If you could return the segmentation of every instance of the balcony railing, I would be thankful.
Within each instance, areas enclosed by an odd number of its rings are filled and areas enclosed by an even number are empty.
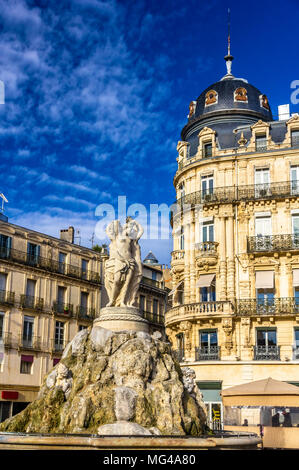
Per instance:
[[[261,252],[279,252],[299,250],[299,234],[284,234],[280,235],[272,235],[258,236],[248,237],[248,253]]]
[[[89,320],[93,320],[95,317],[96,312],[94,308],[91,308],[79,305],[76,309],[76,313],[78,318],[83,319]]]
[[[299,315],[299,298],[291,297],[286,297],[282,298],[273,298],[268,300],[256,299],[243,299],[237,300],[236,305],[236,311],[237,315],[245,316],[256,315],[270,315],[293,314]]]
[[[171,252],[172,261],[183,260],[184,260],[185,252],[184,250],[175,250]]]
[[[254,360],[280,360],[280,346],[254,346]]]
[[[201,191],[197,191],[183,196],[176,201],[179,212],[185,204],[193,206],[199,204],[208,205],[208,204],[231,203],[239,201],[262,199],[283,199],[287,197],[299,197],[299,180],[291,180],[293,181],[278,182],[259,184],[245,185],[225,187],[216,187],[211,190]]]
[[[13,344],[12,337],[12,333],[10,332],[0,330],[0,339],[4,347],[8,349],[12,348]]]
[[[21,334],[19,337],[18,347],[21,349],[32,350],[41,350],[42,348],[41,340],[40,336],[33,336],[25,337]]]
[[[205,242],[196,243],[195,245],[195,249],[203,253],[204,254],[216,254],[217,252],[218,242],[207,241]]]
[[[219,360],[220,358],[220,346],[212,346],[208,347],[204,347],[196,348],[195,351],[195,359],[196,361],[213,360]]]
[[[228,301],[210,301],[206,302],[202,302],[190,304],[185,304],[184,306],[185,314],[194,313],[194,314],[199,313],[199,314],[214,313],[221,313],[225,311],[226,309],[229,310],[233,310],[233,305]]]
[[[4,290],[0,290],[0,304],[5,305],[14,305],[15,301],[15,293],[13,292],[8,291]]]
[[[79,267],[64,263],[59,262],[58,260],[54,260],[50,258],[47,258],[36,255],[29,254],[25,252],[10,248],[6,247],[0,247],[0,259],[4,259],[8,261],[24,264],[33,267],[74,278],[84,280],[95,283],[101,283],[100,274],[96,272],[88,270],[84,270]]]
[[[42,311],[44,306],[44,299],[42,298],[26,295],[23,295],[23,293],[20,297],[20,306],[25,309],[30,309]]]
[[[159,288],[163,288],[162,285],[162,283],[160,281],[145,277],[144,275],[141,280],[141,283],[149,286]]]
[[[163,316],[152,312],[146,311],[142,311],[142,316],[151,323],[162,325],[164,325],[164,318]]]
[[[62,339],[55,339],[51,341],[51,351],[55,353],[62,353],[66,346],[68,342],[66,340]]]
[[[65,316],[71,316],[73,312],[73,305],[68,303],[53,302],[53,311],[55,314],[59,314]]]
[[[184,359],[185,354],[184,350],[180,349],[178,350],[173,350],[174,355],[176,359],[180,362],[182,362]]]

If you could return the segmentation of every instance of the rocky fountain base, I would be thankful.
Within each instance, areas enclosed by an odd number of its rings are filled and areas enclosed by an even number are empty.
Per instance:
[[[157,332],[151,336],[144,332],[125,331],[113,332],[103,328],[95,322],[92,328],[80,331],[67,346],[60,361],[45,378],[36,400],[30,404],[19,414],[0,424],[0,431],[35,433],[59,433],[111,435],[147,435],[200,436],[206,431],[206,417],[200,393],[195,384],[190,369],[184,374],[173,356],[170,343],[163,340],[161,333]]]

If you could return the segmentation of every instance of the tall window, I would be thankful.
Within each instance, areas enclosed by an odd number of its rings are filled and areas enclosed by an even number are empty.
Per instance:
[[[82,279],[87,279],[88,271],[88,260],[82,259],[81,263],[82,275]]]
[[[31,308],[35,307],[34,306],[35,297],[36,281],[34,280],[29,279],[27,280],[26,289],[26,307]]]
[[[291,188],[292,194],[297,194],[299,191],[299,167],[298,165],[296,166],[291,166],[290,171]]]
[[[202,287],[200,288],[200,292],[201,302],[215,302],[216,300],[216,291],[215,284],[208,287]]]
[[[157,280],[157,272],[156,271],[152,271],[152,280]]]
[[[82,316],[83,315],[87,315],[88,311],[88,295],[90,295],[86,292],[81,292],[80,308]]]
[[[184,356],[184,334],[182,333],[180,333],[176,335],[177,346],[177,350],[181,353],[182,356]]]
[[[3,337],[4,329],[4,312],[0,312],[0,341]]]
[[[63,274],[65,273],[66,254],[62,252],[59,252],[59,272]]]
[[[24,316],[23,327],[22,343],[24,347],[32,347],[33,335],[34,321],[34,317],[28,316]]]
[[[3,258],[7,258],[10,256],[11,244],[11,237],[10,237],[0,234],[0,258],[5,259]]]
[[[271,217],[260,217],[256,216],[255,221],[255,236],[257,237],[255,240],[255,249],[258,251],[264,251],[271,250],[272,248],[272,241],[271,237],[272,229]]]
[[[21,355],[20,372],[22,374],[31,374],[32,370],[33,360],[34,359],[33,356],[25,355]]]
[[[159,306],[158,301],[157,299],[153,299],[153,313],[156,315],[158,315],[158,304]]]
[[[0,273],[0,296],[1,294],[1,290],[2,292],[6,291],[7,277],[7,275],[3,273]]]
[[[27,250],[27,262],[32,265],[37,265],[39,261],[40,251],[40,246],[35,244],[29,243],[28,241]]]
[[[145,297],[144,295],[140,295],[139,298],[139,304],[140,310],[141,312],[145,311]]]
[[[299,359],[299,329],[297,328],[295,328],[294,331],[294,353],[295,359]]]
[[[212,143],[210,142],[208,143],[204,143],[203,146],[203,158],[207,158],[212,157]]]
[[[184,250],[185,249],[184,246],[184,227],[181,227],[180,231],[179,242],[180,250]]]
[[[255,172],[255,197],[259,198],[260,197],[264,197],[270,194],[270,175],[269,168],[264,168],[266,169],[256,169]]]
[[[178,198],[180,199],[184,198],[185,194],[185,187],[184,183],[181,183],[179,187],[179,191]]]
[[[267,140],[266,135],[256,135],[256,151],[260,151],[261,152],[266,150],[267,148]]]
[[[210,330],[206,331],[200,331],[199,334],[199,340],[200,348],[202,352],[209,353],[216,352],[216,348],[218,348],[218,343],[217,330]]]
[[[55,326],[55,340],[54,338],[55,346],[55,350],[62,351],[64,348],[64,322],[58,321],[56,321]]]
[[[254,359],[257,360],[280,360],[280,355],[279,346],[277,346],[277,338],[276,329],[272,329],[268,328],[269,329],[256,329],[256,345],[254,349],[254,354],[255,352]]]
[[[213,175],[208,175],[210,176],[202,176],[201,180],[201,184],[202,196],[204,199],[206,195],[208,195],[213,194],[214,184],[214,179]]]
[[[214,223],[212,222],[204,222],[202,225],[202,242],[206,242],[208,241],[213,242],[214,240]]]
[[[257,329],[256,334],[256,342],[257,346],[268,348],[277,346],[277,340],[276,329]]]
[[[299,147],[299,130],[293,130],[295,131],[291,131],[291,143],[292,147]]]

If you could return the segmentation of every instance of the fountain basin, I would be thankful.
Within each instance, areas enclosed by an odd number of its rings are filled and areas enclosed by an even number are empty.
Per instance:
[[[249,449],[253,450],[257,450],[262,441],[260,437],[256,434],[243,432],[237,433],[226,432],[218,433],[214,436],[196,437],[168,436],[102,436],[82,434],[35,434],[2,432],[0,435],[0,450],[92,450],[160,450],[181,450],[245,450]]]

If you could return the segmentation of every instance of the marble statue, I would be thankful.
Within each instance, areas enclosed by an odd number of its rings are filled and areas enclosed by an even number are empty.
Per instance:
[[[127,217],[126,222],[123,227],[119,220],[112,221],[107,227],[106,232],[111,241],[109,248],[110,252],[109,260],[107,260],[105,267],[105,286],[108,294],[109,300],[107,307],[133,307],[135,303],[137,293],[142,276],[142,266],[140,248],[138,242],[144,231],[141,225],[130,217]]]

